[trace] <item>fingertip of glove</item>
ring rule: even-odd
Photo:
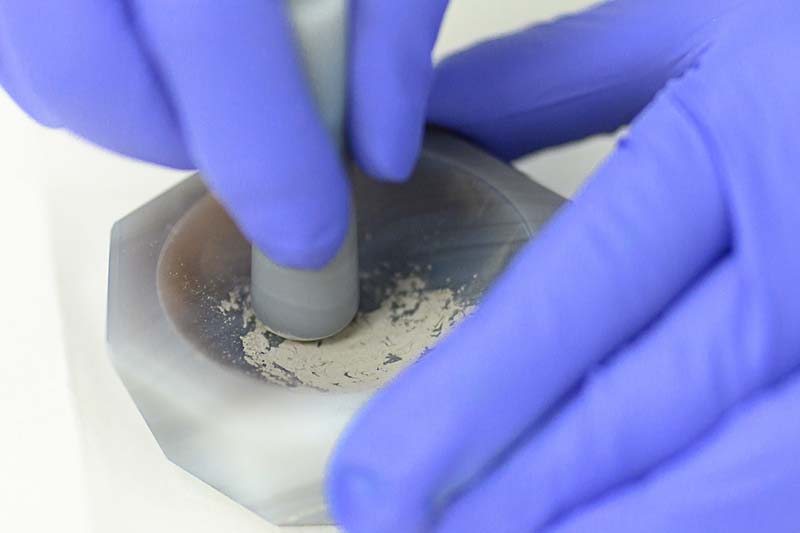
[[[321,270],[335,258],[343,246],[351,223],[352,206],[345,189],[339,190],[330,187],[325,194],[315,194],[293,199],[289,196],[275,197],[269,194],[257,195],[253,192],[250,199],[230,202],[230,212],[236,217],[245,236],[268,257],[278,264],[287,268],[303,270]]]
[[[336,256],[341,248],[345,238],[347,230],[346,225],[336,224],[330,224],[321,231],[313,232],[268,232],[262,231],[250,240],[274,262],[286,268],[305,270],[320,270],[329,264]],[[287,233],[296,233],[299,235],[291,236]]]
[[[371,471],[348,463],[332,467],[326,486],[328,506],[335,523],[350,533],[371,533],[377,531],[385,533],[419,531],[428,531],[428,515],[420,511],[419,500],[413,490],[399,492]]]
[[[366,525],[371,509],[375,509],[378,504],[377,497],[379,489],[373,477],[370,473],[344,467],[334,466],[329,476],[326,487],[327,498],[331,516],[338,525],[346,527],[349,532],[367,531]]]
[[[65,127],[63,122],[47,110],[46,106],[40,102],[35,95],[18,90],[11,81],[4,76],[0,76],[0,93],[3,88],[8,95],[19,107],[22,111],[39,124],[50,129],[57,129]]]
[[[60,129],[64,128],[63,122],[56,118],[52,116],[46,114],[34,113],[29,110],[26,110],[27,114],[32,118],[39,124],[44,127],[51,129]]]
[[[403,159],[391,156],[386,158],[384,153],[377,156],[365,157],[360,158],[359,163],[363,171],[370,176],[377,180],[389,183],[403,183],[409,179],[413,168],[413,161],[409,161],[409,158]]]
[[[409,179],[415,168],[421,147],[422,131],[406,131],[411,128],[395,128],[378,134],[365,136],[360,142],[356,141],[356,156],[361,169],[370,176],[380,181],[392,183],[402,183]]]

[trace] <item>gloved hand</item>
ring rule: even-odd
[[[201,168],[213,192],[230,211],[247,237],[277,262],[294,267],[319,267],[335,256],[348,227],[349,189],[344,170],[316,111],[296,51],[284,1],[236,0],[167,1],[163,0],[77,0],[61,1],[1,0],[0,5],[0,83],[28,113],[46,125],[65,128],[104,147],[143,160],[179,168]],[[446,4],[445,0],[408,0],[401,2],[352,1],[349,139],[356,158],[366,171],[385,180],[403,180],[411,171],[420,145],[425,106],[433,74],[430,54]]]
[[[330,466],[329,497],[335,516],[349,533],[588,531],[797,531],[800,526],[800,422],[800,244],[800,135],[799,3],[785,0],[751,2],[727,0],[620,0],[474,48],[449,59],[438,69],[430,109],[432,120],[460,131],[507,158],[599,132],[610,132],[636,117],[626,138],[577,197],[515,261],[474,314],[438,347],[373,398],[347,432]]]

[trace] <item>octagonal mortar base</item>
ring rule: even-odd
[[[113,364],[163,451],[172,462],[277,525],[329,525],[323,493],[324,468],[334,444],[354,412],[371,396],[373,389],[322,392],[308,388],[279,386],[259,378],[237,359],[236,344],[239,335],[210,315],[197,312],[202,305],[190,297],[191,284],[158,285],[164,269],[183,269],[180,256],[167,267],[162,256],[189,211],[208,197],[200,177],[195,175],[119,221],[113,228],[109,277],[108,335]],[[522,244],[536,233],[564,201],[514,170],[462,141],[438,131],[427,136],[421,160],[410,187],[377,184],[361,176],[354,176],[359,213],[359,237],[364,243],[361,264],[379,263],[386,250],[401,250],[387,263],[410,255],[436,265],[426,282],[434,285],[474,279],[466,292],[476,300]],[[200,277],[231,273],[230,277],[247,276],[248,246],[234,230],[218,224],[219,232],[207,230],[208,239],[187,270]],[[403,223],[405,214],[396,207],[406,190],[405,204],[415,218],[410,225]],[[453,196],[453,187],[440,186],[449,179],[473,184]],[[465,201],[475,204],[466,217],[452,207]],[[430,238],[419,238],[425,231],[414,233],[420,227],[430,228]],[[439,255],[426,256],[428,249],[441,250]]]

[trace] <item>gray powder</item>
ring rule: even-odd
[[[352,392],[372,389],[387,382],[403,369],[414,362],[473,310],[474,306],[460,301],[458,292],[451,289],[428,289],[418,273],[395,278],[391,286],[387,287],[377,309],[359,313],[351,324],[337,335],[321,341],[301,342],[286,340],[274,334],[256,318],[253,311],[247,286],[236,287],[216,308],[218,312],[230,318],[241,315],[245,332],[241,337],[244,360],[270,382],[292,387],[302,386],[324,391]]]

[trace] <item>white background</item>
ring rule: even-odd
[[[0,531],[195,532],[235,531],[243,533],[277,530],[166,461],[109,364],[104,341],[106,283],[110,224],[187,175],[119,158],[92,147],[62,132],[42,129],[26,117],[0,91],[0,288],[0,338],[3,342],[0,354]],[[506,0],[454,0],[446,21],[437,57],[493,33],[504,32],[595,2],[588,0],[559,1]],[[521,161],[521,167],[561,193],[569,195],[612,146],[609,139],[595,139]]]

